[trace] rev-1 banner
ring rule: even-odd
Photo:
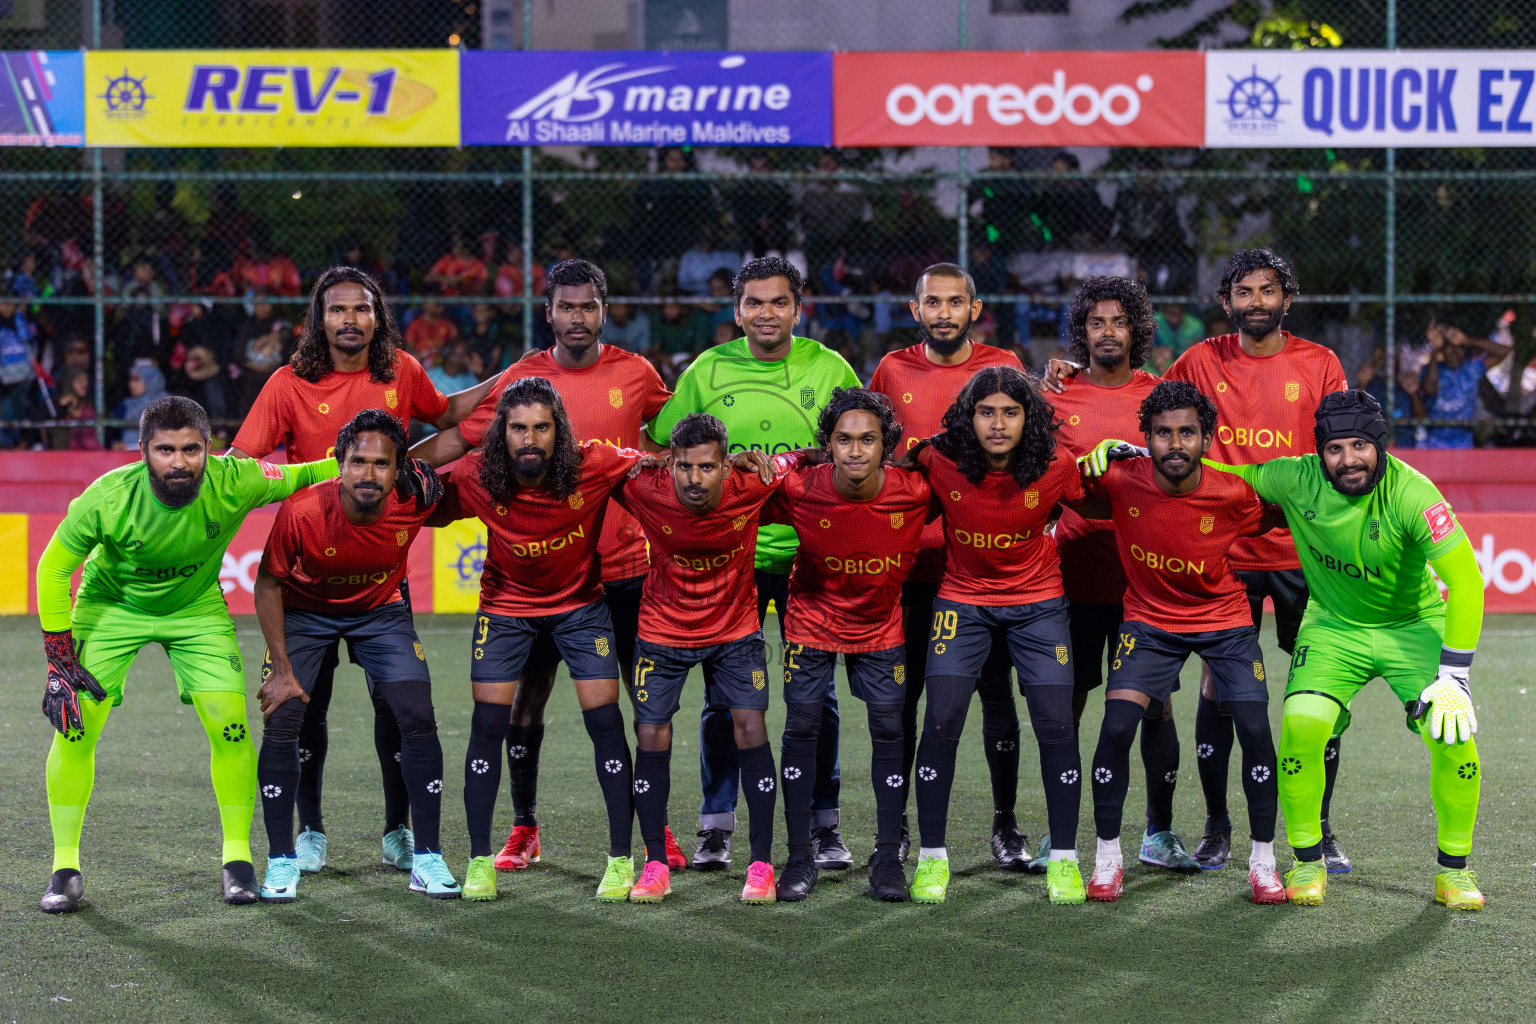
[[[464,145],[572,144],[576,145],[827,146],[832,144],[832,54],[788,52],[468,51],[461,55],[462,141]]]

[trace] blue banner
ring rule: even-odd
[[[832,142],[832,57],[830,53],[777,52],[517,51],[466,51],[461,54],[462,140],[463,145],[712,146],[830,146]]]
[[[84,145],[83,54],[79,51],[0,51],[0,63],[5,81],[0,82],[0,146],[61,146],[78,147]]]

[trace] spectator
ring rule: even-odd
[[[251,315],[238,328],[232,348],[232,361],[238,363],[238,372],[234,374],[232,400],[236,417],[242,417],[250,411],[261,389],[273,373],[288,360],[290,353],[290,324],[269,301],[258,300],[253,306]]]
[[[661,261],[677,260],[696,239],[704,226],[719,223],[719,216],[711,186],[696,177],[696,163],[692,153],[678,147],[665,147],[657,152],[657,170],[668,177],[641,181],[635,190],[636,212],[634,222],[638,227],[638,236],[634,240],[635,251]]]
[[[713,294],[710,286],[714,276],[723,271],[729,281],[741,264],[739,255],[736,251],[726,250],[716,244],[716,232],[713,226],[706,226],[700,233],[693,247],[683,253],[678,266],[677,290],[682,293],[694,295]]]
[[[473,387],[480,382],[470,365],[471,348],[465,341],[456,339],[445,343],[442,347],[438,364],[427,371],[427,376],[442,393],[451,394]]]
[[[971,245],[971,262],[970,269],[978,295],[1001,295],[1010,292],[1010,277],[1004,262],[995,255],[992,245],[983,239]],[[1006,344],[1017,340],[1017,308],[1014,304],[988,298],[986,308],[994,322],[996,339],[992,344]]]
[[[1412,395],[1415,418],[1472,420],[1477,416],[1479,390],[1485,374],[1487,354],[1501,359],[1509,353],[1509,348],[1487,339],[1471,339],[1460,326],[1441,320],[1431,322],[1428,333],[1431,358],[1423,370],[1417,395]],[[1475,444],[1472,427],[1430,426],[1424,435],[1423,448],[1470,448]]]
[[[524,250],[520,244],[513,243],[509,245],[506,251],[506,260],[500,266],[494,286],[495,294],[505,298],[517,297],[524,295]],[[544,292],[546,285],[544,264],[535,260],[532,265],[533,282],[532,287],[532,294],[536,296]]]
[[[789,190],[784,183],[759,177],[771,171],[769,157],[760,153],[749,159],[749,174],[730,188],[731,216],[748,252],[754,255],[765,255],[771,250],[781,252],[789,248],[793,230],[794,208]]]
[[[656,315],[650,331],[653,349],[665,355],[673,357],[694,355],[711,343],[711,336],[708,318],[697,308],[687,306],[674,299],[668,299],[660,308],[660,312]]]
[[[91,423],[96,417],[94,402],[94,380],[88,369],[67,367],[60,376],[57,409],[58,418],[78,423]],[[49,430],[49,448],[57,450],[99,450],[101,446],[93,426],[82,425]]]
[[[112,446],[115,450],[131,450],[137,447],[139,440],[137,421],[144,410],[151,402],[167,395],[163,374],[157,364],[151,360],[143,359],[134,362],[128,376],[128,398],[120,403],[114,415],[115,418],[131,421],[132,425],[122,429],[119,438]]]
[[[204,294],[228,298],[238,294],[230,257],[221,238],[210,235],[194,243],[191,248],[188,270],[188,289],[189,293]]]
[[[611,345],[639,354],[645,354],[651,347],[651,319],[642,311],[637,311],[635,307],[624,301],[610,301],[607,312],[607,319],[601,335],[601,343]]]
[[[439,351],[445,343],[458,337],[458,329],[452,320],[446,317],[443,303],[429,297],[424,303],[420,315],[413,319],[405,331],[404,338],[411,352],[423,366],[430,369],[436,363]]]
[[[454,235],[450,252],[439,258],[426,276],[425,282],[436,287],[446,296],[476,295],[484,292],[488,278],[488,271],[484,262],[474,255],[461,236]]]
[[[1386,351],[1384,347],[1376,347],[1371,358],[1357,368],[1355,386],[1367,392],[1386,410],[1387,406],[1387,382],[1385,373]],[[1419,373],[1417,368],[1400,360],[1397,369],[1398,376],[1392,398],[1393,420],[1403,419],[1413,414],[1413,395],[1418,391]],[[1393,444],[1397,447],[1416,447],[1419,428],[1399,427],[1394,431]]]
[[[472,307],[472,319],[466,335],[472,354],[481,363],[477,373],[490,374],[499,373],[522,356],[517,324],[499,307],[481,301]]]
[[[228,399],[227,378],[222,364],[216,353],[207,345],[198,344],[188,347],[182,367],[173,373],[168,389],[170,393],[185,396],[199,403],[214,422],[214,434],[219,437],[230,436],[229,426],[218,421],[231,419],[231,411]]]
[[[707,281],[707,292],[713,302],[700,303],[699,308],[705,315],[708,321],[708,334],[713,339],[723,325],[732,330],[731,339],[738,336],[734,318],[733,273],[723,268],[715,271]]]
[[[1130,160],[1142,169],[1132,183],[1119,189],[1113,208],[1114,238],[1120,247],[1135,260],[1145,276],[1147,289],[1154,294],[1185,293],[1196,287],[1197,257],[1178,215],[1178,192],[1171,186],[1155,178],[1152,173],[1161,158],[1152,153],[1131,151]]]
[[[269,229],[258,223],[244,240],[242,256],[235,261],[232,272],[238,291],[249,293],[262,290],[269,294],[280,296],[298,296],[300,292],[300,276],[297,266],[291,258],[274,253]]]
[[[362,270],[377,280],[382,280],[386,269],[373,252],[371,247],[362,242],[356,235],[348,235],[342,241],[339,247],[341,264]]]
[[[29,250],[23,254],[17,262],[16,269],[10,276],[6,286],[6,294],[26,298],[36,297],[39,293],[39,287],[36,278],[39,261],[35,252]]]
[[[1033,229],[1028,220],[1034,199],[1034,189],[1029,181],[1016,177],[1015,151],[1011,148],[991,147],[988,151],[988,162],[982,173],[969,184],[967,198],[972,217],[972,237],[986,237],[1003,262],[1014,253],[1031,247]]]
[[[808,184],[802,197],[801,208],[807,258],[810,265],[810,279],[821,281],[827,267],[842,252],[857,249],[862,224],[873,216],[864,193],[855,182],[828,177]],[[818,157],[817,170],[826,175],[836,174],[842,170],[836,150],[824,150]]]
[[[38,354],[36,328],[17,304],[10,301],[0,300],[0,420],[27,419],[37,385],[36,359]],[[0,431],[0,448],[15,448],[21,443],[22,435],[17,428],[3,427]]]
[[[1080,162],[1074,154],[1063,151],[1053,156],[1051,170],[1060,177],[1044,186],[1039,199],[1038,214],[1047,248],[1080,251],[1097,251],[1103,249],[1111,224],[1111,215],[1091,182],[1077,176],[1082,172]]]
[[[1154,315],[1156,327],[1153,345],[1169,348],[1175,358],[1206,337],[1206,325],[1196,316],[1190,313],[1183,303],[1166,303]]]
[[[120,307],[114,334],[114,364],[119,367],[127,366],[137,359],[148,358],[163,364],[169,358],[171,334],[163,306],[144,301],[140,301]],[[123,298],[133,300],[157,300],[165,296],[166,292],[152,260],[141,255],[132,262],[130,277],[121,290]]]

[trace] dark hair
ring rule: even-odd
[[[1118,301],[1130,322],[1131,341],[1127,357],[1132,369],[1145,364],[1155,339],[1156,323],[1153,308],[1145,288],[1141,283],[1125,277],[1095,276],[1084,281],[1075,294],[1070,312],[1067,351],[1067,358],[1086,367],[1090,358],[1087,346],[1086,321],[1094,306],[1101,301]]]
[[[1026,420],[1023,434],[1016,450],[1015,482],[1022,487],[1040,478],[1054,457],[1057,444],[1053,432],[1061,423],[1054,418],[1054,409],[1041,395],[1037,384],[1020,369],[1010,366],[996,366],[982,369],[972,376],[943,416],[941,433],[933,438],[933,447],[955,462],[960,472],[973,484],[980,483],[989,470],[986,454],[976,436],[972,420],[976,406],[989,395],[1001,392],[1016,400],[1024,407]]]
[[[1197,413],[1203,435],[1211,435],[1215,432],[1218,416],[1215,404],[1193,384],[1183,380],[1161,380],[1139,406],[1139,428],[1144,435],[1150,432],[1152,418],[1162,413],[1192,407]]]
[[[902,436],[902,426],[895,416],[894,409],[886,396],[857,386],[834,388],[830,399],[820,414],[816,438],[818,446],[829,451],[831,435],[842,415],[851,411],[866,411],[874,415],[879,422],[882,436],[883,462],[889,463],[897,456]]]
[[[555,424],[555,448],[550,466],[550,485],[556,497],[562,500],[574,492],[580,480],[582,453],[575,440],[574,432],[559,394],[547,379],[540,377],[526,377],[515,381],[507,387],[497,403],[495,417],[488,426],[482,440],[482,461],[479,472],[480,483],[494,498],[510,495],[518,484],[512,470],[513,460],[506,439],[506,425],[511,408],[540,404],[550,407]]]
[[[395,463],[397,471],[403,465],[408,446],[407,436],[399,421],[383,409],[374,408],[361,411],[341,429],[337,435],[334,452],[338,466],[343,466],[346,456],[356,447],[360,433],[375,432],[381,433],[394,443],[396,452]]]
[[[199,431],[206,446],[211,438],[211,426],[207,413],[201,405],[189,398],[173,395],[166,395],[151,401],[142,411],[139,418],[139,436],[141,446],[147,446],[154,433],[158,431],[172,431],[191,428]]]
[[[1289,298],[1300,292],[1290,260],[1266,248],[1238,250],[1229,258],[1224,267],[1217,294],[1220,299],[1230,300],[1231,290],[1234,284],[1253,272],[1267,269],[1274,272],[1285,297]]]
[[[676,448],[690,448],[714,442],[718,444],[723,454],[728,451],[728,432],[722,421],[711,415],[703,413],[692,413],[682,418],[672,429],[669,436],[670,446]]]
[[[375,308],[375,331],[369,347],[368,368],[371,379],[382,384],[395,380],[396,351],[402,346],[402,337],[392,309],[384,299],[381,286],[371,275],[357,268],[339,265],[328,268],[316,282],[312,290],[304,328],[304,335],[290,362],[293,372],[301,378],[312,383],[317,382],[335,369],[324,327],[325,293],[335,286],[351,283],[361,285],[369,294]]]
[[[797,308],[799,307],[803,288],[803,279],[797,268],[782,258],[770,256],[755,258],[743,264],[732,280],[734,301],[738,304],[743,297],[745,285],[750,282],[784,276],[788,281]]]
[[[925,277],[934,276],[961,280],[965,283],[968,295],[973,301],[977,293],[974,278],[967,270],[957,264],[946,262],[931,265],[922,271],[914,285],[914,298],[920,298],[919,286]]]
[[[594,264],[582,259],[568,259],[556,263],[547,270],[545,294],[547,304],[551,303],[556,288],[561,286],[574,287],[586,284],[592,285],[597,292],[600,302],[606,303],[608,292],[608,284],[604,272]]]

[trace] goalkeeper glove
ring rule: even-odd
[[[1085,475],[1092,477],[1102,476],[1106,471],[1110,462],[1139,457],[1145,457],[1149,454],[1148,449],[1116,439],[1106,439],[1089,452],[1077,460],[1080,471]]]
[[[48,663],[47,681],[42,706],[43,713],[60,734],[67,735],[70,729],[83,729],[77,691],[84,687],[96,701],[106,700],[108,695],[91,673],[84,669],[77,660],[71,629],[56,632],[43,631],[44,645]]]
[[[1417,719],[1422,719],[1427,715],[1431,737],[1451,745],[1471,740],[1477,729],[1477,720],[1470,696],[1469,676],[1472,652],[1454,651],[1443,648],[1441,662],[1435,679],[1410,706],[1410,714]]]
[[[429,508],[435,506],[442,498],[444,489],[440,479],[431,465],[419,458],[407,457],[403,462],[397,477],[396,495],[399,500],[403,501],[416,498],[420,508]]]

